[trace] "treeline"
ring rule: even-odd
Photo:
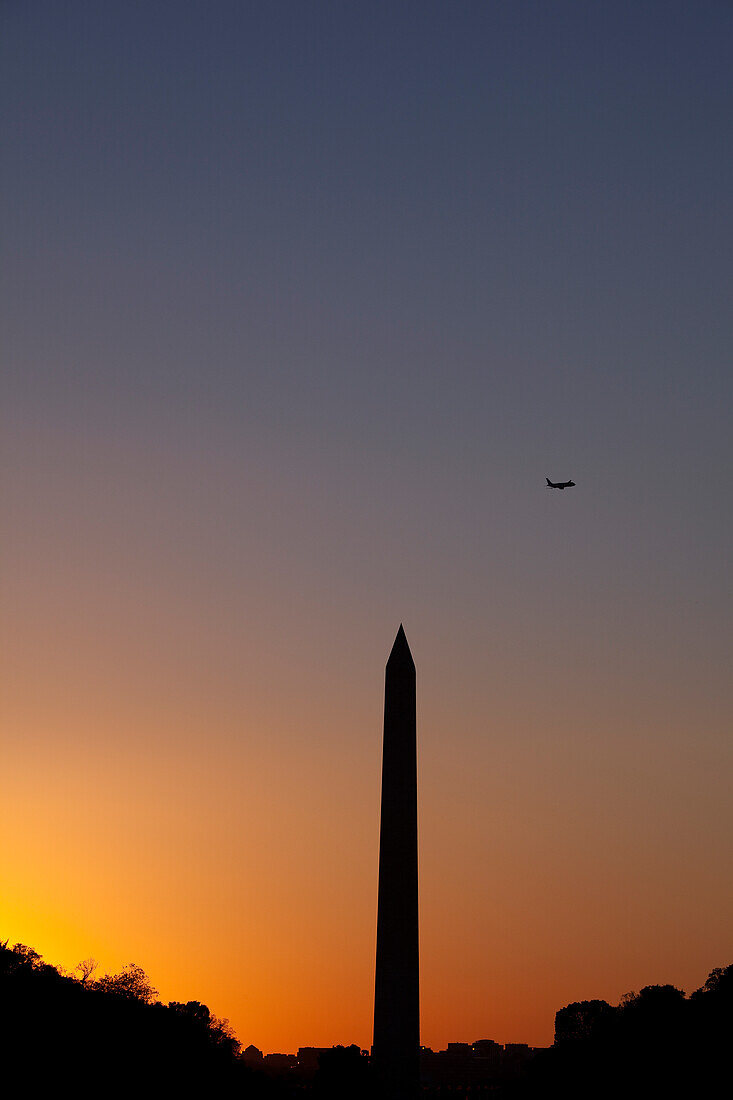
[[[649,1098],[664,1100],[686,1097],[692,1100],[728,1094],[733,1066],[733,965],[713,970],[703,985],[690,995],[672,985],[650,986],[624,996],[617,1006],[601,1000],[575,1002],[556,1012],[554,1045],[534,1059],[521,1093],[529,1097],[554,1095],[573,1100],[599,1100]]]
[[[72,975],[47,964],[31,947],[0,944],[0,1060],[4,1083],[19,1081],[12,1096],[55,1095],[70,1088],[77,1097],[153,1096],[267,1098],[297,1097],[306,1094],[337,1100],[382,1100],[374,1090],[368,1061],[355,1046],[323,1052],[316,1075],[282,1074],[273,1076],[247,1066],[229,1022],[216,1018],[198,1001],[161,1003],[146,973],[132,963],[116,974],[96,975],[96,963],[85,959]],[[567,1005],[556,1014],[554,1046],[534,1054],[520,1080],[504,1081],[488,1068],[484,1085],[498,1100],[564,1098],[568,1100],[671,1100],[728,1095],[733,1067],[733,966],[713,970],[704,985],[689,996],[672,985],[651,986],[627,995],[615,1006],[599,999]],[[456,1080],[426,1091],[426,1097],[460,1096],[462,1070],[456,1065]]]
[[[237,1096],[237,1100],[292,1100],[306,1093],[322,1100],[373,1100],[368,1077],[368,1063],[357,1047],[335,1047],[321,1054],[318,1069],[304,1076],[279,1074],[253,1068],[242,1055],[239,1042],[228,1022],[213,1016],[207,1006],[197,1001],[161,1003],[145,970],[131,962],[116,974],[97,975],[97,962],[86,958],[71,974],[44,962],[36,951],[20,943],[10,947],[0,942],[0,1090],[4,1084],[8,1096],[55,1096],[70,1091],[75,1098],[137,1097],[202,1097],[213,1100]]]
[[[272,1085],[245,1065],[239,1056],[239,1044],[227,1022],[213,1017],[207,1006],[196,1001],[162,1004],[146,973],[132,963],[118,973],[95,977],[96,964],[90,959],[78,965],[76,974],[65,973],[44,962],[36,951],[19,943],[11,947],[0,943],[0,1057],[6,1082],[18,1079],[16,1096],[55,1095],[66,1086],[77,1096],[157,1095],[258,1097],[271,1095]]]

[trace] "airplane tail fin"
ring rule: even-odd
[[[546,478],[547,486],[550,487],[551,487],[551,483],[552,484],[549,478]]]

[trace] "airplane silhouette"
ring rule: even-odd
[[[574,486],[575,482],[571,480],[564,482],[555,483],[551,482],[549,478],[546,478],[547,486],[548,487],[564,490],[565,488]]]

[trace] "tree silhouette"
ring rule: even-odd
[[[158,992],[153,986],[145,971],[135,963],[128,963],[119,973],[114,975],[106,974],[94,984],[96,989],[102,992],[140,1001],[149,1004],[153,1002]]]
[[[87,984],[98,967],[98,962],[94,959],[90,957],[79,962],[75,968],[75,972],[79,972],[79,979],[83,986]]]
[[[340,1045],[322,1052],[319,1057],[319,1068],[314,1081],[313,1092],[324,1100],[343,1100],[346,1096],[352,1100],[366,1100],[373,1095],[370,1078],[368,1057],[355,1045],[346,1047]]]
[[[523,1097],[559,1096],[571,1100],[596,1100],[658,1098],[665,1100],[714,1096],[719,1081],[730,1076],[730,1036],[733,1031],[733,966],[712,971],[704,985],[688,998],[683,991],[671,985],[648,986],[625,995],[617,1007],[602,1001],[574,1002],[556,1013],[555,1046],[537,1058],[523,1086]]]
[[[0,1045],[3,1051],[3,1083],[19,1077],[15,1095],[53,1095],[66,1085],[80,1098],[133,1094],[139,1097],[197,1095],[245,1100],[263,1097],[293,1100],[309,1093],[323,1100],[380,1100],[370,1078],[369,1059],[355,1046],[333,1048],[320,1054],[319,1068],[311,1084],[303,1075],[268,1075],[250,1067],[263,1059],[255,1047],[239,1054],[239,1043],[227,1021],[213,1015],[207,1005],[197,1001],[160,1003],[145,970],[133,963],[94,982],[94,960],[86,959],[75,968],[79,976],[62,975],[29,946],[0,944]],[[617,1007],[601,1000],[576,1001],[557,1011],[554,1046],[529,1060],[522,1076],[491,1081],[495,1100],[544,1100],[555,1096],[570,1100],[673,1100],[725,1095],[718,1082],[730,1080],[733,1024],[733,966],[712,970],[704,984],[689,997],[673,985],[649,986],[624,996]]]
[[[559,1043],[583,1041],[587,1041],[597,1037],[603,1028],[608,1025],[615,1015],[615,1011],[609,1003],[603,1000],[591,1000],[573,1003],[558,1011],[555,1017],[555,1042]]]
[[[155,1001],[156,991],[144,970],[133,963],[96,981],[91,981],[92,966],[82,965],[79,977],[63,975],[42,960],[38,953],[20,943],[11,948],[0,944],[0,1045],[3,1051],[4,1083],[18,1077],[17,1095],[53,1095],[66,1083],[77,1097],[117,1096],[128,1092],[142,1098],[163,1095],[234,1097],[245,1100],[271,1093],[272,1086],[238,1058],[239,1045],[227,1021],[214,1018],[207,1006],[195,1001],[167,1006]],[[76,1070],[83,1065],[83,1076]]]

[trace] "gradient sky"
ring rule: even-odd
[[[733,5],[725,0],[456,0],[35,2],[2,4],[4,565],[0,933],[67,967],[93,954],[108,971],[135,960],[167,999],[200,999],[263,1050],[371,1041],[384,662],[402,620],[417,664],[420,799],[422,1042],[439,1048],[450,1040],[551,1042],[554,1012],[566,1003],[671,981],[689,991],[733,958],[731,441]],[[545,475],[578,483],[564,494],[545,489]]]

